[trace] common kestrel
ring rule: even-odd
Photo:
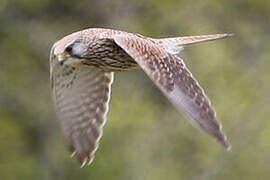
[[[182,50],[185,45],[224,38],[231,36],[231,34],[222,34],[195,36],[191,36],[155,39],[136,34],[110,29],[94,28],[90,28],[69,35],[56,42],[51,49],[50,62],[50,70],[52,87],[55,98],[55,102],[60,121],[62,131],[66,142],[71,152],[80,160],[82,168],[85,164],[89,164],[93,161],[95,151],[97,150],[99,141],[102,135],[103,127],[105,123],[109,105],[111,87],[114,72],[140,68],[146,73],[178,110],[186,113],[192,122],[214,138],[229,151],[230,145],[225,135],[222,131],[222,126],[216,117],[216,113],[209,100],[200,86],[185,65],[182,59],[176,55]]]

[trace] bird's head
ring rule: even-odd
[[[77,33],[73,33],[73,34],[67,36],[58,41],[54,44],[53,55],[56,59],[60,65],[64,65],[62,64],[69,65],[74,65],[78,64],[82,61],[84,60],[83,56],[87,51],[88,47],[87,43],[84,42],[81,34]]]

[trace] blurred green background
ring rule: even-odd
[[[270,171],[270,113],[269,109],[270,97],[269,71],[270,67],[270,0],[228,0],[224,1],[208,0],[201,1],[183,0],[140,0],[136,1],[116,0],[80,0],[0,0],[0,180],[49,179],[62,180],[84,179],[101,180],[107,179],[116,180],[177,180],[181,179],[202,180],[217,179],[221,180],[234,179],[268,179]],[[140,33],[147,36],[156,37],[209,34],[229,32],[235,34],[234,38],[190,46],[183,51],[181,56],[210,97],[232,146],[231,152],[227,152],[210,137],[191,126],[183,114],[177,112],[174,108],[143,72],[139,70],[116,74],[112,90],[111,108],[94,164],[81,170],[76,159],[71,159],[66,149],[59,129],[52,99],[49,78],[49,54],[52,43],[70,33],[89,27],[105,27]]]

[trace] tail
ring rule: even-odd
[[[198,43],[202,42],[215,40],[220,39],[222,39],[233,36],[233,34],[214,34],[212,35],[207,35],[191,36],[187,36],[171,38],[166,38],[158,39],[158,41],[162,43],[167,51],[172,54],[176,54],[180,52],[183,48],[183,46],[191,44]]]

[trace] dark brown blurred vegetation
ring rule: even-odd
[[[108,0],[93,1],[89,0],[0,0],[0,180],[31,179],[52,179],[56,180],[89,179],[99,180],[106,179],[150,180],[175,179],[238,179],[268,179],[270,171],[270,113],[269,109],[270,97],[269,71],[270,67],[270,0],[229,0],[223,1],[207,0],[203,1],[181,0],[142,0],[134,1],[116,0],[112,1]],[[227,32],[235,34],[234,38],[187,47],[181,55],[210,98],[217,111],[218,118],[222,121],[224,129],[232,144],[232,152],[227,152],[211,138],[191,126],[183,115],[178,113],[147,77],[140,70],[116,74],[109,116],[95,161],[91,166],[81,169],[75,159],[71,159],[65,148],[58,126],[51,95],[49,79],[49,56],[50,48],[55,41],[70,33],[88,27],[107,27],[140,33],[148,36],[157,37],[219,33]]]

